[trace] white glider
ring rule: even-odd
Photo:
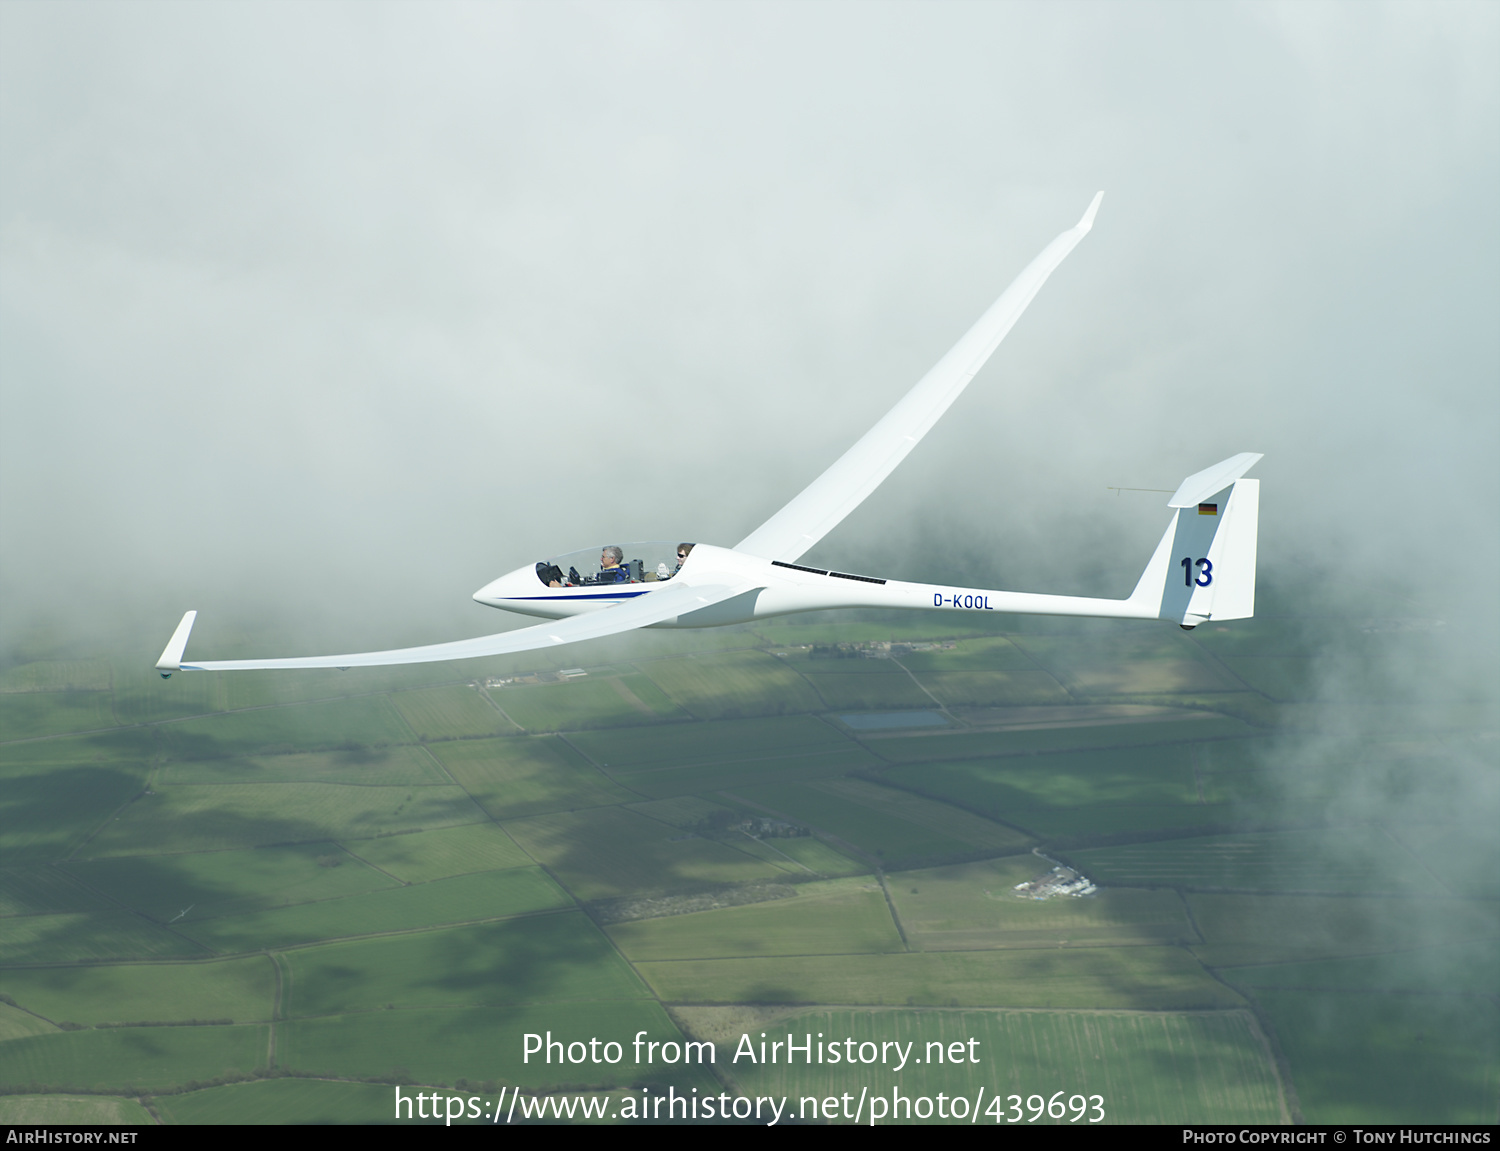
[[[561,556],[505,574],[474,593],[476,602],[553,621],[494,635],[419,647],[329,656],[219,661],[186,660],[185,650],[197,612],[186,612],[156,666],[165,678],[175,671],[360,667],[485,657],[557,646],[647,627],[717,626],[812,610],[870,607],[1172,620],[1189,629],[1205,621],[1253,616],[1258,518],[1258,481],[1241,478],[1262,456],[1244,452],[1185,479],[1168,503],[1175,514],[1129,598],[1118,600],[1025,593],[904,582],[802,566],[795,562],[848,515],[885,479],[942,416],[998,346],[1055,268],[1090,230],[1102,197],[1100,192],[1077,225],[1058,236],[1034,259],[960,341],[874,427],[812,483],[734,548],[687,544],[686,559],[670,544],[639,544]]]

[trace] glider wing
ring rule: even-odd
[[[676,584],[622,604],[564,619],[493,635],[418,647],[341,655],[271,659],[201,661],[185,659],[184,652],[195,612],[187,613],[155,667],[166,676],[177,670],[220,670],[343,668],[418,663],[484,657],[544,648],[616,634],[659,623],[705,608],[746,590],[738,586]]]
[[[1104,192],[1097,193],[1078,225],[1059,235],[1035,258],[970,330],[871,430],[788,504],[737,545],[736,550],[775,561],[794,562],[846,517],[887,477],[940,418],[992,354],[1054,270],[1090,229]]]

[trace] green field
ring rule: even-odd
[[[639,771],[620,777],[630,788],[647,796],[664,797],[692,794],[713,794],[732,788],[752,787],[761,784],[824,778],[871,770],[880,766],[879,761],[867,752],[852,745],[817,751],[806,755],[777,755],[758,759],[713,763],[696,766]]]
[[[759,651],[739,651],[644,663],[640,666],[647,676],[684,710],[697,719],[715,719],[821,711],[826,706],[806,680],[775,657]]]
[[[6,732],[8,738],[15,739],[110,728],[116,725],[108,691],[58,691],[48,692],[0,693],[0,729]]]
[[[568,895],[538,868],[513,868],[481,873],[248,914],[200,921],[185,920],[178,926],[182,934],[221,954],[226,954],[326,940],[497,918],[568,906]]]
[[[1495,973],[1500,969],[1500,939],[1482,939],[1473,942],[1418,948],[1354,958],[1221,969],[1220,974],[1235,985],[1250,988],[1273,988],[1342,990],[1355,989],[1421,993],[1440,986],[1447,994],[1484,996],[1493,993]]]
[[[419,746],[394,746],[379,748],[352,748],[326,752],[285,754],[169,763],[160,770],[156,778],[164,784],[329,782],[356,785],[386,785],[441,784],[451,782],[434,758]]]
[[[834,711],[863,711],[919,709],[932,707],[932,699],[911,679],[900,675],[876,676],[863,675],[807,674],[808,681],[815,689],[827,708]]]
[[[673,827],[622,808],[601,808],[539,817],[507,823],[506,830],[534,858],[541,862],[578,897],[587,900],[665,889],[697,889],[712,885],[760,882],[781,878],[785,871],[724,844],[685,835]]]
[[[635,813],[682,830],[699,830],[706,820],[727,819],[734,817],[735,809],[718,802],[693,796],[683,796],[669,799],[644,801],[627,805],[627,809]]]
[[[1190,804],[1196,798],[1189,747],[1128,748],[1115,752],[1072,752],[931,763],[883,770],[880,776],[895,786],[949,801],[992,818],[1009,820],[1019,810],[1068,808],[1077,805]]]
[[[1195,838],[1072,852],[1069,860],[1106,884],[1147,886],[1166,885],[1203,890],[1371,894],[1413,893],[1431,888],[1433,879],[1410,854],[1376,828],[1331,828],[1312,831],[1283,831]]]
[[[855,857],[852,851],[841,851],[811,836],[788,839],[765,840],[763,846],[766,851],[792,860],[813,875],[822,876],[846,876],[868,873],[872,866]]]
[[[423,1007],[524,1005],[529,1002],[614,1001],[649,998],[649,992],[596,927],[579,913],[537,916],[297,949],[281,957],[284,985],[282,1011],[283,1018],[313,1017],[392,1007]]]
[[[275,971],[270,959],[258,957],[203,963],[120,964],[107,966],[15,969],[0,971],[0,989],[24,1008],[55,1023],[72,1022],[93,1026],[102,1023],[177,1023],[197,1020],[270,1021],[275,997]]]
[[[409,787],[369,786],[322,783],[164,785],[142,794],[87,845],[83,858],[213,850],[360,837],[478,822],[485,816],[471,797],[459,786],[417,785]]]
[[[161,730],[166,754],[173,760],[199,760],[290,751],[309,751],[410,742],[414,735],[387,697],[379,695],[276,707],[264,706],[203,718],[162,725]]]
[[[1190,642],[1196,647],[1221,657],[1235,655],[1276,655],[1306,657],[1313,654],[1330,641],[1346,637],[1350,631],[1344,621],[1321,618],[1298,617],[1264,611],[1251,628],[1230,624],[1209,626],[1198,629],[1192,634]]]
[[[799,716],[687,724],[650,730],[582,734],[570,737],[570,742],[593,761],[617,775],[668,768],[718,763],[733,763],[851,747],[849,738],[833,727],[809,716]]]
[[[0,777],[8,779],[32,774],[55,767],[85,765],[117,767],[122,764],[146,766],[156,757],[158,738],[154,729],[123,728],[101,733],[22,740],[18,742],[0,741]]]
[[[840,954],[855,952],[895,952],[904,950],[879,885],[867,879],[847,879],[799,885],[789,899],[613,925],[606,932],[631,961],[773,955]]]
[[[949,615],[941,616],[882,613],[883,618],[871,618],[871,612],[846,611],[834,613],[817,613],[769,619],[755,623],[755,632],[768,642],[768,651],[817,645],[881,642],[924,642],[934,640],[955,640],[986,635],[995,630],[993,620],[977,614]]]
[[[263,1025],[243,1026],[192,1026],[92,1029],[15,1039],[5,1045],[6,1058],[0,1065],[0,1086],[55,1090],[64,1093],[81,1090],[148,1092],[190,1082],[201,1082],[227,1075],[245,1076],[265,1066],[268,1047],[268,1027]]]
[[[1019,898],[1012,888],[1048,872],[1053,865],[1029,853],[996,860],[893,874],[889,878],[890,896],[913,948],[937,951],[1007,948],[1055,948],[1063,945],[1096,947],[1190,943],[1199,941],[1185,906],[1177,893],[1129,889],[1100,891],[1093,896],[1036,901]]]
[[[646,675],[629,674],[574,679],[563,683],[513,686],[492,690],[491,697],[513,722],[528,732],[554,732],[651,724],[687,717]]]
[[[0,792],[0,852],[7,867],[60,858],[84,844],[143,789],[147,773],[145,766],[126,760],[106,765],[83,765],[63,764],[33,767],[27,774],[9,773]]]
[[[1211,714],[1185,712],[1173,717],[1141,722],[1069,724],[1056,708],[1049,707],[1038,712],[1053,718],[1049,724],[1027,723],[1008,730],[991,730],[945,734],[923,734],[885,738],[872,742],[882,758],[896,764],[1021,756],[1030,754],[1098,748],[1113,751],[1150,745],[1184,744],[1199,741],[1239,737],[1254,733],[1244,722]]]
[[[1086,635],[1025,635],[1013,637],[1016,645],[1042,667],[1055,674],[1069,690],[1080,695],[1149,694],[1243,690],[1237,682],[1186,636],[1169,634],[1164,628],[1150,627],[1139,628],[1115,628]]]
[[[1003,1006],[1049,1008],[1103,1007],[1144,1011],[1211,1010],[1242,1006],[1241,997],[1211,977],[1179,948],[1141,947],[1117,948],[1067,948],[870,955],[812,956],[637,962],[637,969],[665,1001],[692,1004],[778,1004],[825,1003],[840,997],[847,1003],[877,1006]]]
[[[1124,837],[1145,838],[1151,835],[1195,834],[1249,830],[1275,822],[1274,813],[1266,810],[1269,805],[1243,804],[1132,804],[1089,804],[1065,807],[1018,807],[1007,809],[1006,820],[1040,838],[1051,839],[1060,849],[1083,847]]]
[[[145,660],[70,650],[0,668],[0,1088],[0,1118],[21,1123],[391,1122],[394,1090],[478,1091],[488,1105],[503,1087],[635,1101],[663,1092],[838,1097],[1001,1096],[1100,1096],[1107,1123],[1494,1122],[1500,1070],[1494,983],[1500,923],[1493,716],[1480,697],[1417,698],[1388,673],[1405,635],[1356,618],[1264,618],[1196,629],[1091,621],[840,613],[700,632],[655,631],[500,659],[358,672],[157,676]],[[740,1035],[790,1031],[870,1042],[940,1042],[982,1052],[981,1063],[791,1067],[732,1060]],[[720,1045],[715,1066],[524,1058],[524,1036],[630,1044],[639,1031],[658,1043],[707,1037]],[[1062,861],[1099,885],[1089,896],[1027,899],[1014,891]],[[1362,663],[1333,691],[1308,673],[1331,651]],[[266,637],[204,636],[227,655],[266,649]],[[942,727],[878,726],[893,711],[941,716]]]
[[[981,672],[977,671],[931,672],[913,673],[920,685],[940,703],[949,708],[977,708],[1062,705],[1070,702],[1070,697],[1054,676],[1044,671],[1024,668],[1024,670]]]
[[[1014,852],[1029,842],[1024,835],[994,822],[933,801],[895,791],[864,780],[839,778],[805,783],[736,788],[733,795],[765,811],[810,827],[890,867],[910,866],[912,862]]]
[[[788,661],[788,665],[803,675],[829,710],[921,709],[932,706],[932,700],[913,678],[892,661],[856,660],[802,660]]]
[[[156,1105],[166,1122],[174,1124],[215,1124],[219,1125],[362,1124],[394,1121],[392,1086],[307,1078],[280,1078],[230,1084],[177,1095],[157,1097]]]
[[[890,1067],[841,1064],[814,1067],[752,1064],[743,1059],[728,1071],[744,1093],[788,1095],[799,1109],[846,1092],[859,1099],[864,1091],[886,1103],[879,1116],[887,1122],[920,1122],[920,1114],[903,1113],[896,1100],[904,1096],[909,1109],[916,1096],[934,1097],[940,1092],[962,1097],[966,1114],[979,1098],[979,1123],[1031,1121],[1083,1127],[1099,1114],[1106,1123],[1169,1124],[1192,1123],[1279,1124],[1290,1118],[1265,1044],[1247,1011],[1227,1011],[1208,1014],[1059,1012],[844,1010],[798,1013],[764,1026],[768,1036],[794,1035],[801,1045],[809,1035],[868,1042],[912,1044],[911,1057],[922,1058],[933,1044],[959,1044],[965,1061],[958,1064],[910,1064],[897,1075]],[[1045,1101],[1062,1090],[1061,1119],[1027,1109],[1026,1100],[1040,1091]],[[718,1023],[707,1009],[680,1013],[688,1025]],[[1068,1110],[1064,1101],[1079,1094],[1085,1097]],[[721,1026],[715,1030],[728,1038],[735,1029]],[[1084,1105],[1095,1094],[1101,1099],[1095,1108]],[[997,1095],[1002,1099],[998,1112],[990,1110]],[[1021,1096],[1013,1112],[1010,1095]]]
[[[712,796],[724,789],[777,781],[827,777],[878,766],[879,761],[831,724],[802,716],[693,724],[647,732],[615,732],[586,734],[569,737],[574,745],[636,793],[659,798],[697,794]]]
[[[111,910],[112,906],[108,900],[82,886],[69,875],[55,867],[37,866],[16,870],[0,870],[0,917],[31,914]]]
[[[388,692],[394,694],[404,690],[452,683],[463,674],[464,664],[457,663],[445,665],[411,665],[371,669],[356,680],[337,670],[294,670],[285,675],[266,676],[255,672],[230,673],[220,676],[223,707],[230,710],[300,704],[305,701],[326,701]]]
[[[997,636],[984,638],[960,640],[953,648],[906,652],[895,657],[902,666],[915,672],[1001,672],[1035,670],[1037,666],[1028,655],[1009,638]]]
[[[204,956],[210,953],[203,946],[184,936],[152,923],[133,913],[121,911],[95,913],[35,915],[5,919],[3,963],[64,963],[85,961]]]
[[[1124,694],[1141,695],[1241,691],[1245,685],[1220,668],[1206,661],[1165,659],[1142,664],[1120,665],[1111,663],[1090,665],[1067,664],[1053,665],[1054,674],[1067,690],[1076,697],[1093,697]]]
[[[1490,901],[1246,895],[1189,893],[1185,899],[1206,943],[1194,951],[1209,966],[1226,967],[1364,955],[1500,937],[1500,908]]]
[[[135,909],[157,923],[196,923],[201,920],[300,903],[331,899],[397,885],[397,880],[365,864],[332,842],[323,842],[295,846],[167,855],[139,856],[64,864],[61,868],[83,885],[111,901]]]
[[[431,746],[451,776],[491,816],[500,819],[626,802],[640,797],[612,782],[557,736],[456,742]]]
[[[993,855],[1007,853],[1027,843],[1027,839],[1010,828],[942,803],[935,802],[869,781],[856,779],[840,779],[809,783],[807,788],[876,815],[899,819],[931,832],[940,833],[970,849]]]
[[[638,1066],[632,1061],[578,1065],[523,1060],[523,1035],[549,1032],[568,1041],[608,1035],[628,1042],[642,1029],[657,1040],[678,1039],[680,1033],[659,1004],[647,999],[598,1003],[554,1003],[507,1008],[476,1007],[378,1011],[288,1022],[277,1027],[279,1056],[289,1069],[344,1078],[371,1077],[413,1078],[416,1082],[452,1084],[461,1078],[543,1088],[565,1085],[580,1088],[674,1084],[679,1092],[720,1090],[710,1072],[696,1066]]]
[[[111,670],[107,659],[90,660],[41,660],[17,665],[0,670],[0,694],[21,693],[75,691],[112,691]]]
[[[0,1123],[19,1126],[146,1126],[152,1123],[151,1116],[138,1101],[107,1096],[57,1094],[53,1095],[13,1095],[0,1098]]]
[[[49,1034],[59,1030],[58,1027],[20,1008],[0,1001],[0,1042],[35,1035]]]
[[[532,860],[498,827],[491,824],[470,824],[451,828],[364,840],[349,841],[343,845],[347,851],[398,880],[408,883],[421,883],[452,876],[528,865]]]
[[[1274,1026],[1296,1083],[1302,1111],[1310,1123],[1393,1123],[1493,1124],[1496,1120],[1500,1057],[1493,1039],[1500,1028],[1500,1011],[1492,996],[1394,995],[1384,992],[1337,993],[1259,990],[1254,997]]]
[[[448,686],[393,693],[390,699],[412,731],[422,738],[451,738],[514,733],[518,729],[477,688],[464,686]]]

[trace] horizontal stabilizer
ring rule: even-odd
[[[1187,477],[1168,502],[1168,506],[1174,508],[1194,507],[1241,477],[1264,456],[1260,453],[1241,453],[1211,467]]]

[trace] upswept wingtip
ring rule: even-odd
[[[174,671],[180,670],[181,661],[197,614],[196,610],[190,610],[184,614],[162,654],[155,666],[163,678],[169,678]]]
[[[1079,230],[1086,232],[1090,230],[1105,192],[1101,189],[1096,194],[1077,226]]]

